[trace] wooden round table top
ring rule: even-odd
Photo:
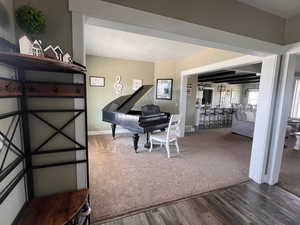
[[[29,202],[27,206],[24,210],[17,224],[20,225],[65,225],[69,223],[80,210],[86,202],[88,198],[88,189],[83,189],[76,191],[56,194],[51,196],[34,199]]]

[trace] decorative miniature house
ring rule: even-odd
[[[20,53],[23,54],[33,55],[32,48],[33,44],[31,40],[25,35],[23,36],[19,39],[19,43]]]
[[[41,45],[42,42],[39,40],[35,40],[32,45],[32,55],[37,56],[44,56],[43,49]]]
[[[59,46],[57,46],[53,49],[56,51],[58,58],[57,59],[61,61],[63,61],[63,52]]]
[[[52,45],[49,45],[48,47],[44,49],[44,56],[48,58],[57,59],[59,59],[57,52],[55,50]]]
[[[63,56],[63,62],[68,63],[72,63],[72,59],[69,53],[65,53]]]

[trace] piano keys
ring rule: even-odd
[[[149,133],[158,130],[163,130],[167,128],[169,122],[170,114],[166,112],[160,112],[159,106],[151,105],[147,105],[142,107],[142,111],[132,110],[134,106],[154,85],[143,85],[136,91],[131,95],[122,96],[116,99],[107,105],[102,109],[103,115],[102,121],[111,123],[112,131],[112,135],[115,139],[115,134],[116,126],[120,126],[128,130],[133,133],[133,143],[135,152],[137,152],[138,147],[139,135],[146,133],[147,137],[145,147],[150,149],[149,137]]]

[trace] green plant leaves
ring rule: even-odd
[[[46,26],[46,19],[44,15],[41,11],[34,8],[28,5],[26,5],[19,7],[16,11],[16,21],[19,27],[25,32],[29,34],[39,34],[43,32],[45,30]]]

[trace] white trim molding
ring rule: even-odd
[[[300,42],[296,42],[298,43],[295,43],[284,46],[284,53],[289,54],[298,54],[299,56],[300,52]]]
[[[286,54],[283,58],[281,65],[282,65],[281,70],[280,79],[278,83],[278,93],[276,105],[275,114],[273,119],[272,136],[272,140],[270,148],[269,160],[268,165],[268,173],[267,182],[272,185],[277,183],[279,179],[280,170],[281,170],[282,157],[284,149],[285,138],[288,118],[292,104],[295,80],[295,76],[297,56],[296,54]]]
[[[280,60],[280,56],[273,56],[265,57],[263,60],[261,73],[260,88],[257,111],[256,114],[255,126],[253,138],[250,164],[249,175],[251,179],[258,183],[267,183],[269,174],[268,167],[268,160],[271,153],[274,149],[271,149],[272,133],[272,125],[274,117],[274,113],[276,100],[278,87],[277,87],[279,75]]]
[[[187,70],[181,72],[181,76],[187,76],[195,74],[199,74],[204,73],[216,71],[224,69],[229,69],[231,68],[243,66],[250,65],[258,63],[261,63],[263,59],[262,57],[253,56],[249,55],[245,55],[247,56],[243,56],[215,63]]]
[[[84,33],[85,16],[79,13],[74,13],[73,11],[72,16],[72,26],[73,34],[72,32],[73,46],[73,59],[81,64],[85,65],[85,31]],[[80,189],[86,188],[88,185],[88,179],[87,174],[88,172],[87,163],[82,163],[80,164],[76,164],[76,168],[77,188]],[[75,120],[75,139],[80,143],[84,143],[87,147],[88,143],[85,143],[85,125],[84,116]],[[81,109],[79,108],[84,108],[84,103],[83,99],[74,99],[74,108]],[[76,160],[86,160],[86,155],[84,151],[76,151]],[[78,83],[82,82],[83,77],[82,75],[74,74],[73,79],[74,83]]]

